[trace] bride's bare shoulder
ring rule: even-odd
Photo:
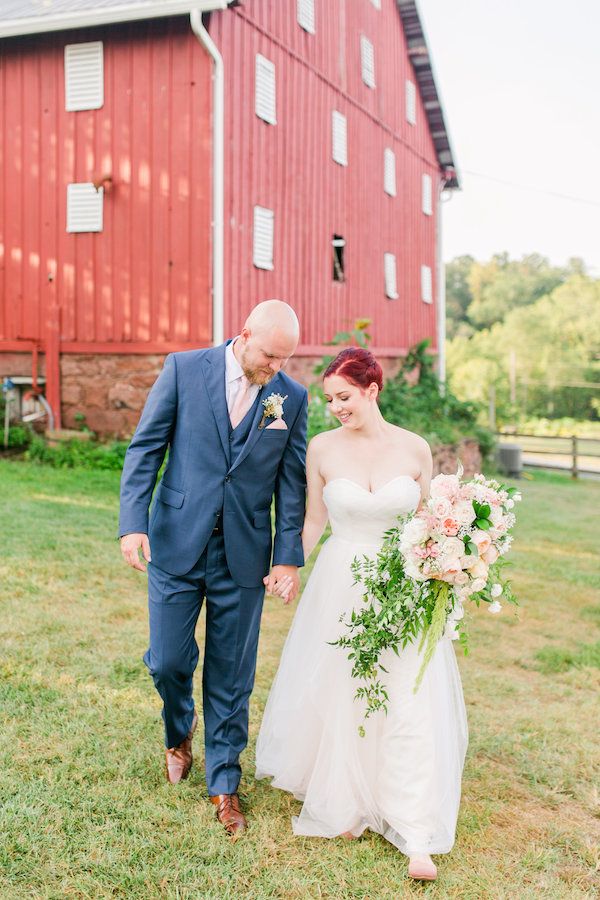
[[[388,423],[392,431],[392,435],[395,440],[406,448],[411,449],[417,453],[422,454],[431,454],[430,446],[426,439],[416,433],[395,425]]]
[[[341,429],[336,428],[331,430],[321,432],[312,437],[308,445],[308,453],[313,457],[319,457],[337,443]]]

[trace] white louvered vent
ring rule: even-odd
[[[385,287],[386,296],[391,299],[398,299],[397,287],[396,266],[396,258],[394,254],[390,253],[384,253],[384,265]]]
[[[373,45],[366,36],[361,35],[360,41],[362,80],[369,88],[375,88],[375,69],[374,50]]]
[[[314,34],[315,32],[315,15],[314,0],[297,0],[297,20],[300,26],[309,33]]]
[[[271,124],[276,124],[276,99],[275,64],[260,54],[257,53],[255,67],[255,109],[256,115],[265,121]]]
[[[416,123],[416,87],[413,81],[406,80],[405,90],[406,98],[406,119],[410,124],[415,125]]]
[[[253,263],[258,268],[269,270],[273,270],[274,214],[273,210],[258,206],[254,206],[254,213],[253,238]]]
[[[396,159],[394,151],[390,148],[385,148],[384,153],[384,191],[391,196],[396,196]]]
[[[432,197],[432,177],[428,174],[423,174],[422,179],[422,209],[423,213],[430,216],[433,214]]]
[[[103,187],[96,191],[94,184],[90,183],[72,183],[67,185],[67,204],[66,231],[71,233],[84,232],[101,232],[103,228]]]
[[[95,109],[102,108],[104,101],[103,45],[101,41],[85,43],[71,44],[65,46],[64,51],[65,86],[65,110],[70,111]]]
[[[347,124],[346,117],[335,109],[332,113],[332,156],[334,160],[341,165],[347,166]]]
[[[433,303],[432,288],[432,271],[430,267],[422,264],[421,269],[421,293],[423,302]]]

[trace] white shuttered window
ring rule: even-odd
[[[271,124],[276,124],[276,95],[275,64],[260,54],[257,54],[255,65],[255,112],[258,117]]]
[[[427,303],[433,303],[432,288],[432,271],[431,267],[422,264],[421,269],[421,290],[422,300]]]
[[[364,83],[371,88],[375,88],[375,69],[374,50],[373,45],[366,36],[361,35],[360,41],[361,61],[362,78]]]
[[[315,34],[315,15],[314,0],[297,0],[297,20],[299,24],[303,29],[311,34]]]
[[[380,10],[381,8],[381,0],[371,0],[372,4],[376,9]]]
[[[336,110],[332,111],[332,156],[334,160],[341,165],[348,166],[347,155],[347,124],[346,117],[341,113]]]
[[[433,214],[432,197],[432,177],[428,174],[423,174],[422,179],[422,209],[423,213],[430,216]]]
[[[405,90],[406,112],[406,119],[410,124],[415,125],[416,123],[416,85],[410,80],[406,80]]]
[[[104,100],[103,45],[101,41],[65,45],[64,52],[65,84],[65,111],[73,111],[95,109],[102,108]]]
[[[273,210],[258,206],[254,206],[254,211],[253,234],[253,263],[258,268],[269,270],[273,270],[274,214]]]
[[[384,191],[391,196],[396,196],[396,159],[394,151],[390,148],[385,148],[384,153]]]
[[[384,267],[385,289],[386,296],[391,299],[398,299],[397,287],[396,266],[396,258],[394,254],[390,253],[384,253]]]
[[[103,187],[96,191],[94,184],[90,183],[72,183],[67,185],[67,204],[66,231],[71,233],[90,232],[101,232],[103,228]]]

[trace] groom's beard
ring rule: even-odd
[[[262,386],[266,385],[272,380],[276,373],[271,370],[255,369],[251,369],[244,367],[244,373],[251,384]]]

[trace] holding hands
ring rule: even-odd
[[[277,565],[273,566],[268,576],[263,579],[267,592],[281,597],[286,605],[293,601],[299,593],[300,581],[298,569],[296,566]]]

